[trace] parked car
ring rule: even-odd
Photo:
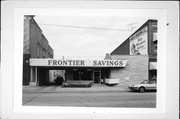
[[[140,83],[140,84],[135,85],[131,85],[128,87],[130,90],[137,91],[142,92],[140,93],[147,91],[156,91],[156,84],[157,86],[156,81],[153,81],[145,80],[141,82]]]

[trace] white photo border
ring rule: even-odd
[[[158,38],[158,53],[157,62],[158,66],[157,73],[158,71],[157,78],[158,79],[166,79],[165,75],[161,75],[166,73],[167,72],[163,69],[166,69],[166,65],[164,65],[166,60],[163,60],[165,56],[166,55],[161,52],[166,50],[165,43],[166,45],[165,38],[166,20],[165,11],[163,10],[155,10],[139,9],[133,10],[135,9],[49,9],[28,9],[24,8],[26,9],[16,9],[15,12],[15,21],[14,34],[15,38],[14,47],[14,81],[14,87],[18,87],[14,89],[14,103],[15,111],[40,112],[42,111],[46,113],[55,113],[53,112],[60,113],[80,113],[78,112],[85,113],[101,112],[112,113],[116,113],[120,112],[127,113],[156,113],[165,112],[165,103],[166,99],[165,90],[160,90],[162,89],[166,89],[165,84],[165,80],[158,80],[157,83],[157,98],[156,102],[157,104],[157,108],[137,108],[136,111],[133,107],[131,108],[98,108],[90,107],[92,108],[78,107],[62,107],[40,106],[22,106],[22,80],[18,80],[23,78],[22,77],[22,65],[23,59],[22,55],[23,51],[23,20],[24,15],[41,15],[49,17],[53,15],[60,16],[91,16],[95,17],[96,16],[101,17],[99,16],[105,17],[103,16],[110,17],[128,17],[130,16],[136,18],[146,17],[150,19],[156,19],[158,22],[158,36],[162,36]]]
[[[116,118],[120,117],[133,118],[131,117],[144,118],[145,115],[149,118],[154,117],[158,119],[160,117],[166,116],[167,112],[167,99],[169,95],[167,95],[167,88],[169,84],[167,84],[167,60],[166,62],[167,54],[167,42],[166,38],[167,28],[166,24],[168,21],[167,17],[169,12],[165,9],[159,8],[157,7],[156,9],[151,6],[151,9],[147,9],[144,7],[142,7],[142,3],[139,3],[134,2],[130,3],[126,3],[126,5],[130,4],[129,8],[125,8],[121,6],[117,9],[113,8],[114,2],[111,7],[106,8],[106,4],[101,8],[93,7],[85,8],[81,8],[82,4],[89,4],[87,3],[83,3],[77,8],[76,4],[71,7],[64,8],[59,4],[61,7],[57,8],[53,8],[51,4],[49,8],[40,8],[45,4],[39,6],[32,7],[33,3],[32,3],[30,8],[26,2],[25,3],[29,8],[25,8],[15,7],[19,5],[11,6],[11,10],[15,11],[14,12],[11,17],[14,19],[14,33],[9,35],[15,36],[13,40],[9,40],[7,42],[11,41],[11,47],[13,44],[13,49],[7,51],[13,51],[13,58],[8,59],[8,61],[13,62],[13,72],[11,74],[13,78],[1,88],[1,93],[5,89],[9,91],[8,87],[8,83],[14,83],[10,87],[12,93],[8,94],[10,98],[8,101],[12,99],[11,103],[9,107],[13,107],[10,112],[11,116],[7,114],[8,109],[6,109],[5,117],[15,117],[36,118],[40,117],[47,118],[52,118],[50,117],[58,118],[58,116],[62,116],[70,118],[74,114],[73,118],[79,118],[80,114],[87,118],[94,118],[98,117],[103,118]],[[157,93],[156,108],[99,108],[89,107],[91,108],[83,107],[65,107],[33,106],[22,106],[22,71],[23,49],[23,31],[24,15],[40,15],[57,16],[57,14],[63,16],[95,16],[99,16],[103,15],[108,16],[116,16],[120,15],[124,17],[146,17],[153,18],[158,20],[158,47],[157,70],[157,78],[162,80],[158,80],[157,87]],[[5,69],[9,64],[4,61],[6,60],[2,58],[2,69]],[[1,85],[3,84],[4,80],[8,74],[8,72],[2,71],[2,72],[6,73],[2,75],[3,82],[1,80]],[[6,53],[3,53],[7,48],[5,48],[6,44],[4,46],[2,45],[2,55]],[[136,4],[136,5],[140,4],[138,9],[133,7],[132,8],[132,4]],[[146,7],[149,5],[148,2],[143,3]],[[4,40],[6,39],[2,36],[2,43],[5,43]],[[2,96],[3,101],[0,102],[3,104],[2,102],[5,102],[5,100]],[[92,2],[91,2],[91,4],[97,4]],[[5,95],[4,92],[1,96]],[[179,82],[176,79],[175,82]],[[38,114],[44,114],[40,116]],[[50,3],[46,3],[47,5]],[[151,4],[153,5],[157,3]],[[123,13],[126,12],[126,14]]]

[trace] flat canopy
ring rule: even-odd
[[[35,58],[31,58],[30,61],[30,66],[38,66],[59,67],[125,67],[127,63],[127,60],[75,60],[71,59],[73,60],[65,59],[43,59]]]

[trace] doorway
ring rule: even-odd
[[[99,69],[94,69],[93,75],[94,77],[94,83],[96,84],[100,84],[101,82],[101,70]]]

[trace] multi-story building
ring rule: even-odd
[[[129,37],[119,46],[113,51],[110,53],[111,57],[115,56],[120,55],[121,57],[126,55],[133,56],[140,56],[138,57],[147,56],[148,58],[148,79],[151,80],[156,80],[157,74],[157,68],[156,64],[157,60],[157,24],[157,20],[149,20],[146,22],[137,30]]]
[[[24,16],[24,38],[23,55],[23,85],[29,85],[30,79],[30,72],[29,59],[32,58],[53,58],[53,50],[49,44],[48,40],[46,38],[43,34],[41,29],[34,19],[34,15],[26,15],[28,16]]]

